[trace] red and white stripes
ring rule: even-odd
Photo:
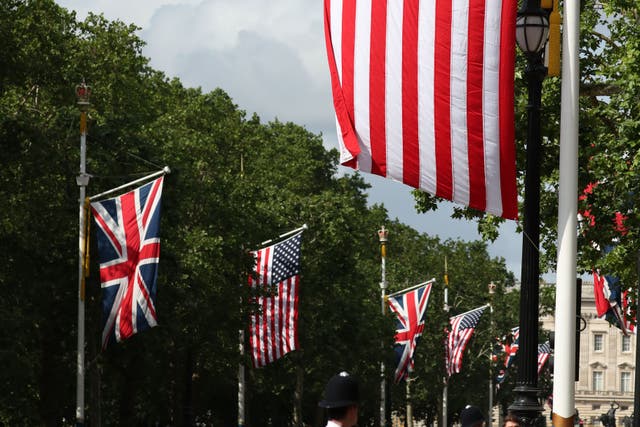
[[[271,280],[273,260],[273,245],[255,252],[257,279],[250,278],[249,283],[252,290],[270,294],[256,297],[256,302],[261,311],[250,316],[250,343],[254,367],[262,367],[280,358],[287,353],[299,348],[297,330],[299,275],[295,275],[278,283],[271,284]]]
[[[441,197],[507,218],[517,218],[517,193],[515,171],[514,117],[514,80],[516,0],[325,0],[325,33],[342,164],[367,172],[394,179]]]

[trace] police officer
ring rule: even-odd
[[[319,406],[326,409],[326,412],[328,421],[325,427],[352,427],[356,426],[358,418],[358,409],[359,391],[357,381],[348,373],[343,371],[330,379],[325,388],[324,395],[324,399],[319,402]]]

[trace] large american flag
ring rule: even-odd
[[[548,341],[538,345],[537,373],[539,376],[546,363],[549,359],[551,354],[551,349]]]
[[[255,298],[260,311],[250,316],[250,344],[253,363],[255,367],[261,367],[278,359],[287,353],[299,348],[297,332],[298,302],[300,276],[300,251],[302,231],[291,237],[275,244],[253,252],[256,261],[255,277],[249,277],[249,285],[256,292],[262,293]]]
[[[160,204],[163,181],[161,177],[134,190],[114,198],[91,203],[91,207],[97,227],[97,237],[102,293],[103,319],[102,347],[104,350],[111,341],[121,342],[138,332],[157,325],[155,302],[157,286],[157,271],[160,249],[159,227],[160,223]]]
[[[413,369],[414,365],[413,357],[417,342],[423,331],[425,326],[424,319],[433,283],[429,282],[424,285],[398,295],[390,296],[388,302],[391,309],[397,316],[397,325],[395,339],[395,349],[397,364],[394,377],[397,383],[406,378]]]
[[[516,0],[325,0],[324,7],[326,45],[342,164],[366,172],[393,179],[443,198],[510,219],[517,218],[517,201],[514,124],[514,88]]]
[[[484,310],[489,306],[486,305],[467,312],[450,318],[450,329],[445,347],[445,355],[446,353],[445,363],[448,376],[452,375],[460,372],[462,365],[462,359],[464,351]]]

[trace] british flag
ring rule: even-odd
[[[423,331],[425,326],[424,321],[425,314],[433,282],[429,282],[422,286],[388,298],[388,302],[391,309],[397,316],[397,326],[395,338],[395,349],[397,364],[395,372],[395,381],[397,383],[406,378],[413,369],[414,365],[413,357],[417,342]]]
[[[160,249],[159,227],[160,223],[160,203],[163,181],[161,177],[134,190],[114,198],[90,203],[97,227],[97,237],[102,293],[103,321],[102,348],[105,349],[110,342],[120,342],[143,330],[148,329],[157,325],[155,302],[157,286],[157,271]]]
[[[519,348],[519,326],[518,326],[511,329],[511,333],[505,345],[505,351],[506,355],[505,364],[505,368],[509,368],[515,360],[517,352]]]
[[[486,305],[467,312],[450,318],[450,323],[451,329],[448,334],[447,342],[445,346],[446,357],[445,362],[447,373],[449,377],[455,373],[459,373],[462,366],[462,359],[464,351],[484,310],[489,306]]]

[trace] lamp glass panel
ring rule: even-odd
[[[516,38],[518,45],[522,51],[529,53],[535,53],[540,51],[544,46],[547,40],[549,31],[547,18],[545,16],[535,15],[524,15],[519,17],[518,18],[516,24]]]

